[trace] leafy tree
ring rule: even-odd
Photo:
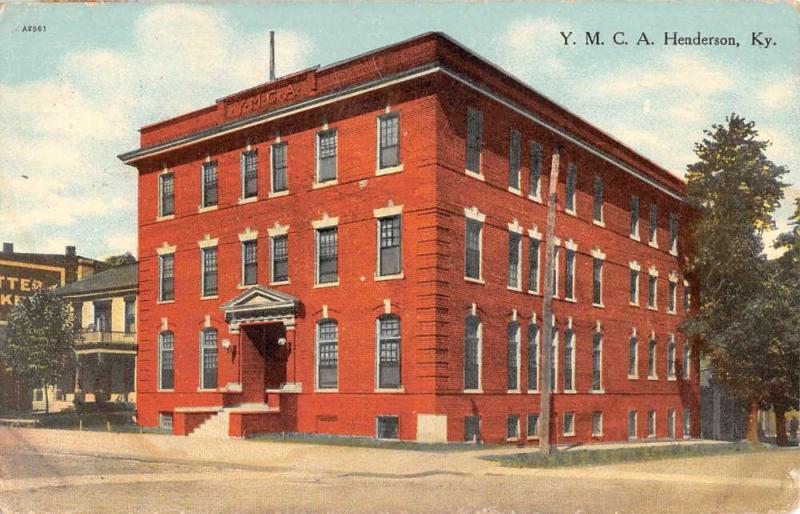
[[[110,256],[105,258],[104,261],[112,266],[117,266],[133,264],[137,262],[136,258],[129,252],[126,251],[125,253],[117,255]]]
[[[705,352],[721,381],[748,401],[750,408],[748,423],[748,440],[757,441],[757,415],[759,403],[770,400],[769,386],[775,372],[770,357],[771,344],[782,337],[779,326],[772,317],[777,306],[767,300],[774,283],[770,278],[771,268],[763,254],[763,231],[776,227],[772,215],[783,197],[784,184],[780,179],[788,170],[771,162],[764,154],[769,142],[759,140],[754,123],[732,113],[723,125],[715,124],[693,148],[699,160],[687,167],[687,186],[690,203],[700,212],[691,225],[691,246],[688,275],[699,291],[699,305],[684,325],[687,334],[702,340]]]
[[[30,295],[21,299],[10,312],[7,320],[6,341],[2,348],[2,361],[14,374],[17,380],[31,387],[44,387],[46,392],[48,385],[55,384],[62,377],[70,357],[74,344],[80,336],[79,328],[74,322],[72,311],[67,302],[55,295],[51,289],[39,288]],[[49,401],[45,393],[46,412],[49,412]]]

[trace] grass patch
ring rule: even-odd
[[[770,450],[771,446],[762,444],[754,445],[746,442],[723,444],[682,444],[651,446],[639,446],[630,448],[562,451],[549,456],[544,456],[535,451],[508,455],[497,455],[482,457],[487,460],[500,462],[503,466],[514,467],[550,468],[564,466],[585,466],[648,461],[677,458],[698,457],[752,452]]]
[[[360,436],[349,436],[303,433],[294,432],[285,434],[277,433],[269,433],[259,434],[249,437],[248,440],[267,442],[273,441],[340,446],[414,451],[441,452],[467,451],[479,449],[500,448],[500,445],[486,444],[476,445],[472,443],[420,443],[408,441],[384,440]]]

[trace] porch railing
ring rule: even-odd
[[[122,331],[97,331],[83,330],[83,343],[136,343],[136,334]]]

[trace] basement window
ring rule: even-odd
[[[169,412],[159,412],[159,428],[164,431],[172,432],[173,426],[173,414]]]
[[[384,439],[395,440],[399,439],[399,416],[376,416],[377,438],[380,439]]]

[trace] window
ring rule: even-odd
[[[656,369],[656,359],[657,343],[655,338],[651,337],[648,342],[648,378],[657,378]]]
[[[668,312],[673,313],[673,315],[676,311],[677,291],[677,281],[669,281],[668,304]]]
[[[631,198],[630,217],[630,237],[636,240],[639,240],[639,205],[640,205],[638,196],[633,195]]]
[[[595,257],[593,260],[593,304],[598,305],[602,305],[602,278],[603,260],[599,258]]]
[[[399,113],[391,113],[378,117],[379,133],[379,147],[378,151],[379,169],[389,168],[399,166],[400,162],[399,145]]]
[[[317,183],[321,183],[336,180],[337,176],[337,131],[334,129],[318,132],[317,137]]]
[[[575,336],[572,329],[567,329],[564,336],[565,342],[564,371],[564,391],[574,391],[575,387]]]
[[[550,364],[550,385],[551,391],[555,391],[557,382],[557,374],[558,366],[557,368],[558,356],[558,332],[557,328],[554,323],[552,329],[552,333],[551,340],[552,350]]]
[[[174,254],[160,255],[160,286],[159,301],[167,301],[174,300]]]
[[[125,333],[132,334],[136,332],[136,309],[135,296],[130,298],[125,298]]]
[[[667,424],[668,434],[668,438],[673,439],[675,438],[675,408],[668,408]]]
[[[567,247],[565,258],[565,299],[575,300],[575,293],[574,289],[575,283],[575,266],[576,250]]]
[[[506,438],[510,440],[519,438],[519,415],[513,414],[507,416],[507,433]]]
[[[111,301],[95,301],[93,304],[95,322],[94,327],[97,332],[111,332]]]
[[[598,223],[603,224],[603,184],[601,176],[595,176],[594,179],[593,210],[593,220]]]
[[[215,160],[211,162],[207,162],[202,165],[202,202],[201,207],[204,208],[217,205],[218,201],[217,176],[217,164]]]
[[[541,242],[540,239],[530,238],[529,245],[529,290],[534,293],[539,293],[539,272],[540,250],[540,246]]]
[[[683,412],[683,438],[691,438],[691,414],[690,409],[684,407]]]
[[[201,389],[217,389],[217,343],[218,335],[216,329],[206,329],[201,334],[201,363],[202,367],[201,378]]]
[[[379,240],[378,271],[379,276],[386,276],[399,275],[401,272],[401,220],[399,215],[378,219]]]
[[[565,210],[575,215],[576,209],[575,199],[576,195],[577,168],[574,163],[568,163],[565,190]]]
[[[594,332],[593,336],[592,355],[592,391],[602,391],[602,334],[599,332]]]
[[[638,378],[638,339],[635,331],[631,336],[629,340],[629,365],[628,374],[630,378]]]
[[[399,439],[399,416],[376,416],[376,423],[377,439],[392,439],[394,440]]]
[[[650,204],[649,209],[648,232],[648,240],[651,245],[657,247],[657,206],[654,204]]]
[[[279,236],[271,237],[272,251],[272,259],[271,270],[272,282],[276,283],[281,282],[285,282],[289,280],[288,269],[288,235],[283,235]]]
[[[684,282],[683,299],[684,307],[684,313],[688,313],[690,308],[690,297],[691,299],[689,285],[685,280]]]
[[[538,390],[539,358],[539,331],[538,326],[534,323],[529,323],[528,346],[528,361],[527,365],[528,371],[528,382],[527,386],[528,390],[533,391]]]
[[[481,276],[481,239],[482,223],[476,220],[467,218],[466,223],[466,257],[465,276],[472,279],[480,280]]]
[[[656,435],[656,414],[655,410],[648,410],[647,433],[647,438],[654,438]]]
[[[648,277],[648,308],[655,309],[657,308],[657,275],[650,273]]]
[[[335,320],[327,319],[323,319],[317,323],[317,384],[319,389],[336,389],[338,385],[338,325]]]
[[[539,413],[532,413],[527,415],[527,438],[533,438],[538,437],[538,427]]]
[[[159,334],[159,368],[158,385],[159,389],[169,390],[174,388],[174,332],[166,331]]]
[[[676,345],[675,338],[674,334],[670,334],[668,343],[667,362],[667,372],[668,378],[673,379],[676,377]]]
[[[242,185],[242,198],[256,197],[258,193],[257,166],[257,151],[254,150],[243,152],[240,156],[241,177]]]
[[[509,175],[508,179],[509,183],[509,188],[516,190],[520,190],[521,148],[521,136],[519,132],[512,129],[510,133],[509,152]]]
[[[519,390],[519,369],[520,339],[520,331],[518,322],[510,322],[507,326],[507,382],[509,391],[515,391]]]
[[[636,411],[628,411],[628,439],[636,439],[637,435],[637,415]]]
[[[242,285],[252,285],[257,283],[257,241],[254,240],[242,242]]]
[[[378,319],[378,387],[382,389],[395,389],[400,388],[401,382],[400,368],[401,342],[401,337],[400,318],[395,315],[385,315]]]
[[[690,378],[691,358],[691,348],[688,341],[684,340],[683,345],[683,365],[682,374],[683,378],[688,380]]]
[[[464,360],[464,390],[476,390],[480,389],[480,369],[481,347],[481,324],[479,320],[476,316],[469,316],[465,319]]]
[[[276,193],[288,190],[288,181],[287,172],[288,168],[287,161],[287,143],[276,143],[271,146],[272,180],[272,192]]]
[[[201,286],[202,292],[202,297],[213,296],[217,294],[217,247],[201,248],[202,272],[202,282]]]
[[[603,417],[602,412],[596,411],[592,413],[592,436],[601,436],[603,432]]]
[[[480,442],[481,438],[480,433],[480,416],[475,415],[471,416],[465,416],[465,429],[464,431],[465,435],[464,440],[468,442]]]
[[[467,125],[466,152],[466,170],[479,174],[481,170],[481,154],[483,113],[471,108],[468,110]]]
[[[161,175],[160,176],[160,211],[159,216],[166,216],[174,214],[174,173],[166,173]]]
[[[534,198],[541,199],[541,178],[543,163],[543,149],[542,145],[536,142],[531,142],[530,145],[531,156],[530,171],[530,179],[529,183],[530,191],[530,195]]]
[[[565,412],[563,416],[563,435],[568,436],[575,434],[574,417],[574,412]]]
[[[630,268],[629,293],[629,301],[631,305],[638,306],[639,302],[639,270],[634,268]]]
[[[678,219],[676,214],[670,212],[669,219],[669,252],[672,254],[677,254],[678,227]]]
[[[521,235],[513,231],[509,233],[508,256],[508,269],[507,286],[516,289],[520,289],[520,279],[521,271],[520,267]]]
[[[553,250],[553,263],[551,279],[552,283],[552,293],[554,297],[558,297],[558,267],[559,247],[554,245]]]
[[[173,414],[166,412],[159,412],[159,429],[163,431],[172,432],[173,428]]]
[[[338,227],[331,228],[321,229],[317,230],[317,254],[318,258],[317,269],[317,284],[334,283],[338,281]]]

